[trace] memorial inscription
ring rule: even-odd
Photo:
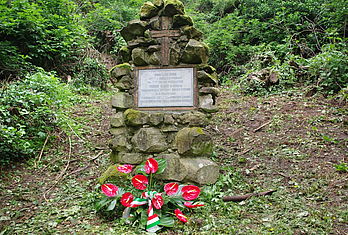
[[[195,89],[194,68],[167,68],[163,69],[137,69],[138,80],[137,105],[140,108],[144,108],[179,107],[194,108],[195,104]]]

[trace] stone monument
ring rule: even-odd
[[[110,71],[118,92],[112,97],[112,105],[116,112],[112,118],[110,131],[113,136],[109,146],[112,150],[111,159],[114,163],[129,164],[138,164],[150,157],[167,159],[167,167],[165,171],[160,177],[165,180],[184,181],[189,181],[201,184],[211,184],[216,182],[220,171],[217,164],[208,159],[213,150],[213,144],[209,135],[203,130],[213,112],[217,112],[216,99],[220,91],[216,88],[218,81],[215,69],[207,64],[208,58],[208,47],[201,41],[202,33],[194,27],[191,17],[186,15],[183,3],[177,0],[155,0],[151,2],[146,2],[140,9],[140,20],[132,20],[119,32],[128,44],[120,50],[119,56],[121,63],[117,65]]]

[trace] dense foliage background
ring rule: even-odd
[[[54,127],[58,123],[53,121],[59,109],[59,95],[54,91],[85,93],[87,84],[105,90],[109,81],[108,68],[117,62],[117,51],[125,43],[118,32],[129,20],[136,18],[140,7],[145,1],[137,0],[0,0],[0,79],[1,83],[0,104],[0,150],[4,158],[15,155],[25,156],[33,154],[41,146],[49,126]],[[306,85],[309,95],[318,92],[326,96],[341,94],[347,99],[348,71],[347,26],[348,12],[346,0],[274,0],[270,1],[258,0],[183,0],[188,14],[193,18],[196,25],[204,33],[206,42],[210,47],[210,62],[220,71],[221,83],[232,84],[244,93],[261,95],[273,92],[279,92],[298,86]],[[273,85],[268,82],[269,76],[276,78]],[[72,80],[73,88],[62,83]]]

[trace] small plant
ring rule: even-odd
[[[344,162],[342,162],[339,164],[334,165],[335,169],[339,172],[345,173],[348,172],[348,164]]]
[[[141,193],[130,188],[128,193],[122,188],[120,188],[113,184],[109,183],[101,185],[101,190],[105,196],[97,204],[97,209],[105,209],[109,211],[115,210],[118,199],[125,208],[122,217],[126,223],[137,223],[142,227],[146,227],[146,232],[155,232],[161,229],[161,226],[170,227],[174,227],[174,220],[170,215],[175,215],[177,219],[185,223],[189,220],[181,211],[186,208],[194,208],[204,206],[202,203],[192,202],[200,195],[200,188],[194,185],[180,185],[175,182],[164,184],[164,192],[160,192],[160,186],[155,184],[153,175],[163,173],[167,164],[165,159],[161,159],[157,160],[150,158],[134,169],[136,175],[131,178],[132,186],[138,190],[147,190]],[[133,165],[124,165],[116,167],[118,171],[124,174],[129,174],[133,171]]]

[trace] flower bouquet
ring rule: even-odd
[[[175,222],[171,214],[179,220],[185,223],[189,220],[183,213],[182,210],[204,206],[204,204],[198,202],[194,203],[193,200],[197,199],[200,193],[200,188],[194,185],[180,185],[175,182],[165,184],[162,191],[160,187],[154,183],[153,174],[162,174],[166,167],[166,159],[160,159],[156,160],[151,158],[135,168],[131,165],[122,165],[117,167],[118,172],[129,175],[134,172],[133,178],[130,175],[132,184],[134,188],[129,190],[131,192],[126,192],[125,189],[118,187],[114,184],[108,183],[101,185],[102,192],[105,196],[103,200],[99,202],[99,207],[107,206],[107,210],[114,210],[118,200],[125,208],[122,217],[129,223],[136,222],[145,227],[147,232],[155,232],[163,227],[173,227]],[[142,191],[134,191],[136,189]]]

